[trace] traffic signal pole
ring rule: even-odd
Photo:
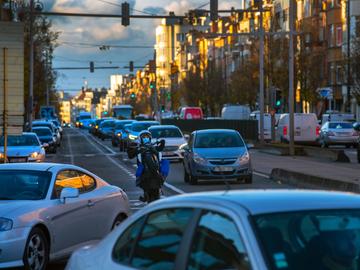
[[[259,99],[260,105],[259,103],[260,111],[260,122],[259,120],[260,128],[260,144],[263,145],[264,143],[264,39],[263,18],[263,7],[262,0],[259,1],[260,17],[259,24],[260,49],[260,53],[259,57],[260,57],[259,61],[260,77],[260,87],[259,92],[260,96]]]
[[[295,19],[294,4],[294,0],[290,0],[289,9],[289,28],[290,32],[289,39],[289,95],[288,99],[289,105],[289,148],[290,156],[294,156],[295,154],[294,143],[294,23]]]

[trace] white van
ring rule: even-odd
[[[267,113],[264,113],[264,140],[269,141],[271,141],[271,114]],[[254,112],[250,114],[250,119],[253,120],[257,120],[258,122],[258,128],[259,134],[258,136],[260,140],[260,113],[258,112]]]
[[[316,142],[319,137],[320,133],[320,127],[318,124],[316,114],[312,113],[308,114],[302,113],[294,113],[294,142]],[[289,130],[289,114],[287,113],[281,115],[278,124],[276,132],[277,138],[280,138],[280,141],[285,142],[289,142],[290,131]]]
[[[249,120],[250,114],[251,111],[249,106],[243,105],[226,105],[222,108],[221,117],[222,119],[233,120]]]

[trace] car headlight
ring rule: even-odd
[[[94,127],[97,129],[100,127],[97,125]]]
[[[249,162],[250,158],[250,156],[248,152],[245,152],[244,154],[237,159],[237,163],[242,164],[247,164]]]
[[[133,135],[130,134],[129,137],[130,140],[136,140],[137,138],[137,136]]]
[[[199,155],[200,154],[194,153],[193,159],[196,163],[205,165],[206,163],[207,165],[207,160]]]
[[[41,154],[37,152],[33,152],[30,156],[30,157],[35,159],[36,158]]]
[[[7,231],[12,229],[13,225],[13,221],[9,219],[0,217],[0,231]]]
[[[6,156],[2,153],[0,153],[0,159],[4,159],[5,157]]]
[[[122,135],[121,133],[117,133],[117,137],[120,137],[121,139]]]

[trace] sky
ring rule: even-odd
[[[150,19],[131,19],[129,27],[123,27],[120,19],[77,17],[51,17],[54,31],[60,32],[57,48],[54,53],[53,68],[70,67],[89,67],[89,62],[93,61],[96,66],[115,66],[123,67],[129,65],[129,61],[133,61],[135,66],[144,66],[153,56],[155,41],[155,27],[160,24],[160,20]],[[56,89],[75,94],[87,83],[88,88],[99,88],[103,87],[110,88],[110,74],[128,74],[128,69],[121,69],[99,69],[92,73],[88,70],[58,70],[59,76],[56,85]],[[124,0],[42,0],[45,11],[112,14],[121,14],[121,4]],[[177,15],[182,15],[189,10],[202,6],[209,9],[209,0],[127,0],[130,5],[132,14],[168,14],[171,10]],[[241,8],[241,0],[219,0],[219,9]],[[107,50],[99,50],[100,45],[114,46]],[[116,46],[127,46],[131,48],[120,48]],[[147,48],[132,48],[137,46],[144,46]]]

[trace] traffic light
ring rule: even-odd
[[[156,86],[154,81],[151,81],[150,84],[150,88],[151,90],[155,89],[155,85]]]
[[[90,63],[90,72],[93,73],[94,71],[94,63],[92,60]]]
[[[129,68],[130,72],[133,72],[134,70],[134,65],[133,61],[130,61],[129,64]]]
[[[211,21],[216,21],[218,18],[218,0],[210,0],[210,17]]]
[[[165,106],[163,104],[161,107],[161,112],[164,113],[165,111]]]
[[[281,91],[276,90],[278,91],[276,91],[275,106],[276,108],[280,108],[282,104],[282,98]]]
[[[136,97],[136,94],[135,93],[131,93],[130,97],[133,101]]]
[[[124,26],[128,26],[130,23],[130,8],[129,3],[125,2],[121,4],[122,12],[122,16],[121,21],[122,19],[122,25]]]

